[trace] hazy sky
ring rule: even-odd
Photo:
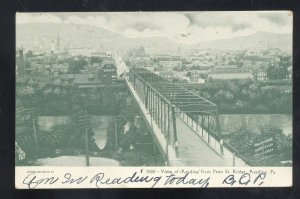
[[[277,33],[292,33],[292,13],[287,11],[268,11],[264,12],[126,12],[104,13],[18,13],[16,17],[17,24],[32,23],[63,23],[82,24],[100,27],[111,31],[116,32],[128,37],[145,37],[160,36],[168,38],[179,43],[188,43],[190,44],[205,41],[228,38],[252,34],[258,31],[263,31]]]

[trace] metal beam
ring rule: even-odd
[[[195,95],[187,93],[185,94],[176,94],[176,96],[192,96],[190,97],[194,96],[195,96]],[[172,95],[175,93],[169,92],[161,92],[161,94],[166,95]]]

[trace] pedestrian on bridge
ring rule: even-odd
[[[224,148],[223,143],[223,139],[220,139],[220,146],[221,156],[225,155],[224,154]]]

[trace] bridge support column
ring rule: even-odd
[[[156,158],[156,154],[157,152],[156,147],[154,139],[156,138],[152,137],[153,141],[153,152]]]
[[[167,137],[166,126],[167,123],[166,118],[166,105],[167,104],[163,103],[163,126],[164,136]]]
[[[154,93],[153,100],[153,104],[154,116],[154,120],[157,124],[156,118],[157,120],[157,104],[156,99],[157,101],[156,94],[154,91],[153,95]]]
[[[169,140],[170,138],[170,109],[168,104],[167,106],[167,134]]]
[[[164,131],[163,126],[163,101],[164,100],[160,99],[160,122],[161,126],[160,124],[163,135],[164,133],[163,129]]]
[[[151,89],[149,92],[149,104],[150,110],[149,108],[151,119],[153,118],[153,104],[152,97],[153,93]]]
[[[179,157],[178,144],[177,132],[176,125],[176,120],[175,109],[175,105],[172,105],[172,115],[173,131],[174,135],[175,147],[176,156],[177,158]]]
[[[199,115],[197,115],[196,128],[196,132],[198,132],[199,124]]]
[[[236,156],[235,152],[233,152],[233,166],[235,166],[235,160]]]
[[[219,118],[219,114],[217,109],[216,114],[216,121],[217,125],[216,123],[217,127],[217,135],[222,138],[221,135],[222,137],[221,132],[220,123]]]
[[[149,92],[149,88],[150,87],[146,86],[146,90],[145,103],[145,108],[148,109],[149,108],[148,103],[149,99],[148,101]],[[145,84],[144,83],[144,85],[145,85]]]
[[[170,111],[169,104],[166,104],[167,107],[165,107],[166,115],[165,120],[166,118],[165,126],[166,124],[166,164],[168,167],[169,163],[169,153],[170,137]]]
[[[208,125],[207,130],[208,140],[208,144],[210,141],[210,122],[209,118],[210,118],[208,114]]]
[[[133,75],[133,85],[135,91],[136,89],[136,78],[134,73]]]
[[[204,118],[203,120],[203,115],[201,115],[201,126],[202,138],[203,136],[203,125],[204,123],[203,122]]]
[[[160,127],[161,128],[160,118],[161,118],[160,106],[160,102],[161,100],[159,96],[158,96],[157,100],[158,114],[157,123],[159,128]]]
[[[160,127],[159,124],[159,97],[157,93],[156,95],[156,122],[158,126],[159,127]]]

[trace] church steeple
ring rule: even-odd
[[[60,47],[60,41],[59,34],[58,32],[57,39],[56,48],[59,49]]]

